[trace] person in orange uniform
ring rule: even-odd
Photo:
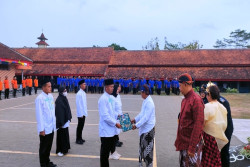
[[[5,76],[4,84],[5,92],[5,99],[9,99],[9,85],[8,76]]]
[[[1,80],[1,76],[0,78],[0,100],[2,100],[1,96],[3,87],[3,84]]]
[[[22,85],[22,96],[25,96],[26,82],[25,76],[24,78],[23,76]]]
[[[28,87],[29,83],[29,76],[27,76],[26,79],[26,94],[30,93],[29,92],[29,85]]]
[[[38,81],[37,76],[35,76],[34,83],[35,94],[37,94],[38,85]]]
[[[27,85],[29,88],[29,95],[31,95],[32,87],[32,76],[30,76],[28,83],[28,85]]]
[[[11,82],[13,90],[13,96],[15,99],[17,90],[18,86],[17,83],[16,76],[14,76],[12,81]]]

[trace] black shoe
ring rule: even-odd
[[[84,142],[80,140],[76,140],[76,144],[78,144],[82,145],[83,143]]]
[[[57,167],[57,165],[52,162],[49,162],[48,167]]]
[[[83,139],[80,140],[84,143],[86,141]]]

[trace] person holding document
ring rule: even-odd
[[[133,123],[133,130],[137,128],[139,128],[140,143],[139,144],[139,166],[142,167],[142,160],[143,158],[146,164],[146,167],[152,167],[153,165],[153,149],[154,145],[155,127],[156,118],[155,117],[155,106],[153,100],[149,94],[150,94],[150,89],[148,85],[144,84],[141,88],[141,96],[144,100],[142,104],[141,111],[135,118],[131,120],[131,123]],[[144,150],[147,149],[147,151]]]

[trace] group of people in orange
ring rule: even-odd
[[[32,76],[27,76],[27,78],[23,77],[21,84],[22,86],[22,96],[25,96],[26,91],[27,93],[27,94],[31,95],[33,85],[33,81]],[[4,99],[9,99],[10,85],[8,78],[8,76],[5,76],[3,83],[1,77],[0,78],[0,100],[2,100],[2,93],[4,87]],[[13,97],[16,98],[16,93],[19,87],[18,84],[16,76],[15,75],[11,81],[11,85],[13,90]],[[34,86],[35,94],[37,94],[38,82],[37,75],[34,80]]]

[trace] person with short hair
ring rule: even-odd
[[[4,84],[5,92],[5,99],[9,99],[9,83],[8,76],[5,76]]]
[[[37,128],[40,140],[39,155],[40,163],[41,167],[56,167],[57,165],[50,161],[50,158],[49,158],[54,136],[54,131],[56,131],[56,127],[55,108],[54,99],[51,93],[51,84],[49,80],[46,79],[42,81],[42,94],[38,95],[35,101],[36,108],[36,112]]]
[[[35,94],[37,94],[38,84],[38,80],[37,76],[35,76],[34,83]]]
[[[3,84],[1,80],[1,76],[0,78],[0,100],[2,100],[1,96],[3,88]]]
[[[57,131],[56,148],[56,154],[59,156],[63,156],[68,153],[68,151],[70,148],[69,128],[69,125],[71,121],[72,117],[70,106],[67,97],[67,91],[65,87],[59,87],[58,90],[59,94],[55,102],[55,106],[56,124]]]
[[[207,167],[207,166],[211,167],[215,167],[222,166],[220,154],[221,149],[228,143],[228,140],[225,134],[225,131],[227,127],[227,111],[225,107],[220,103],[219,104],[218,100],[220,96],[219,89],[216,85],[212,85],[212,86],[207,87],[207,96],[208,102],[210,102],[205,105],[204,115],[205,114],[204,132],[203,137],[204,141],[204,145],[202,151],[202,166]]]
[[[133,125],[133,130],[137,129],[138,127],[139,131],[140,140],[139,147],[139,166],[141,167],[143,166],[142,161],[143,159],[146,164],[146,167],[152,167],[153,165],[153,152],[154,146],[155,126],[156,121],[155,112],[155,106],[153,100],[150,95],[150,89],[148,85],[144,84],[141,88],[141,96],[144,100],[142,104],[141,111],[135,118],[131,120],[131,123],[135,125]]]
[[[114,80],[112,79],[105,79],[104,82],[105,90],[104,94],[100,97],[98,101],[99,121],[99,134],[101,142],[100,159],[100,167],[109,167],[109,156],[112,149],[114,148],[116,139],[115,140],[116,131],[117,133],[117,128],[121,128],[120,122],[119,124],[116,119],[116,115],[114,110],[114,106],[115,104],[114,99],[111,94],[112,94],[114,87]]]
[[[230,155],[229,153],[230,143],[234,128],[233,124],[233,120],[232,119],[230,105],[228,101],[224,96],[223,98],[220,94],[220,97],[218,101],[227,109],[227,127],[225,131],[225,134],[229,142],[223,147],[221,151],[221,155],[222,167],[229,167],[230,165]]]
[[[170,93],[170,82],[168,78],[166,77],[165,81],[164,79],[165,91],[166,95],[169,95]]]
[[[31,94],[32,90],[32,87],[33,83],[32,76],[30,76],[28,80],[28,85],[29,95],[33,95]]]
[[[84,127],[85,121],[85,119],[88,115],[87,107],[87,103],[86,94],[84,90],[85,90],[86,86],[85,80],[80,80],[78,84],[80,87],[80,88],[76,95],[76,103],[77,111],[78,123],[76,131],[76,144],[82,144],[86,141],[82,138],[82,132]]]
[[[27,78],[23,77],[22,82],[22,96],[25,96],[26,84],[26,79]]]
[[[180,151],[179,161],[181,167],[191,167],[189,166],[201,167],[202,145],[203,147],[202,139],[204,120],[204,105],[202,100],[200,96],[193,91],[192,85],[194,81],[192,77],[188,73],[184,73],[178,78],[180,85],[180,91],[184,96],[184,97],[181,103],[181,110],[178,119],[178,124],[177,135],[175,143],[176,151]]]
[[[16,98],[16,94],[18,86],[17,83],[16,76],[14,76],[12,81],[11,82],[13,90],[13,97]]]

